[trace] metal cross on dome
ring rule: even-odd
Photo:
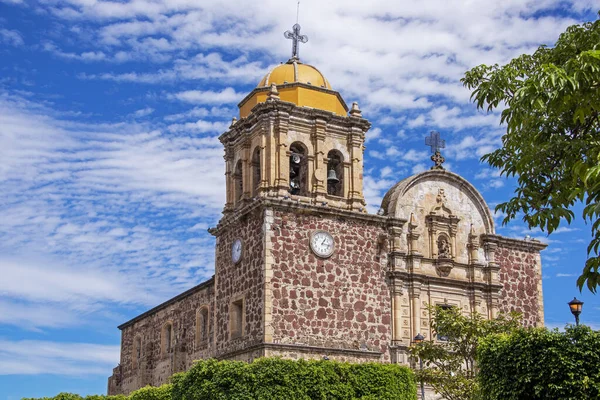
[[[445,140],[441,139],[439,132],[435,131],[431,131],[429,136],[425,138],[425,144],[431,147],[431,151],[433,154],[431,159],[434,163],[433,169],[445,169],[441,166],[445,161],[444,157],[440,154],[440,149],[445,148]]]
[[[300,34],[301,26],[297,23],[293,25],[293,31],[286,31],[284,34],[285,38],[291,39],[293,44],[292,49],[292,59],[299,59],[299,42],[304,43],[308,42],[308,36]]]
[[[440,134],[439,132],[435,131],[431,131],[429,136],[425,138],[425,143],[426,145],[431,147],[431,151],[432,153],[439,152],[441,148],[442,149],[445,148],[445,140],[441,139]]]

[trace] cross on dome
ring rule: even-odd
[[[441,139],[439,132],[435,131],[431,131],[429,136],[425,138],[425,145],[430,146],[432,154],[431,159],[434,163],[433,169],[444,169],[441,165],[445,162],[445,158],[440,154],[440,149],[445,148],[445,140]]]
[[[308,36],[300,34],[301,26],[297,23],[293,25],[293,31],[286,31],[284,34],[285,38],[292,40],[292,59],[299,59],[299,42],[304,43],[308,42]]]
[[[431,147],[431,151],[432,153],[439,152],[439,150],[445,148],[445,140],[441,139],[440,133],[436,131],[431,131],[429,136],[425,138],[425,143],[426,145]]]

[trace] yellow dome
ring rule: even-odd
[[[331,89],[331,87],[329,83],[322,73],[316,68],[310,65],[301,63],[296,59],[292,59],[286,63],[278,65],[263,78],[258,85],[257,88],[267,87],[274,83],[279,86],[279,85],[295,83],[303,83],[322,88]]]
[[[260,82],[257,87],[238,104],[241,118],[248,117],[256,105],[268,101],[272,92],[272,86],[275,85],[275,95],[278,100],[294,104],[298,106],[328,111],[341,116],[347,116],[348,108],[340,94],[332,89],[330,84],[321,72],[313,66],[301,63],[298,59],[294,57],[284,64],[279,65],[272,69]]]

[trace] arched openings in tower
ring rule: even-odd
[[[243,193],[243,180],[242,165],[242,161],[238,160],[234,169],[233,181],[234,201],[237,204],[242,197]]]
[[[327,159],[327,193],[330,195],[342,197],[344,194],[344,170],[343,155],[337,150],[332,150],[328,152]]]
[[[308,184],[308,153],[306,148],[301,142],[294,142],[290,147],[290,154],[289,161],[290,165],[289,170],[290,193],[294,195],[305,196],[308,194],[307,188]]]
[[[256,147],[253,153],[251,165],[252,171],[252,195],[253,197],[258,195],[258,190],[260,186],[261,182],[261,172],[260,151],[260,147]]]

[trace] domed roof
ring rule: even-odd
[[[256,88],[267,87],[274,83],[279,86],[284,84],[299,83],[309,84],[321,88],[332,89],[330,84],[321,72],[316,68],[310,65],[301,63],[297,58],[292,58],[287,63],[278,65],[268,73],[264,77],[257,86]]]

